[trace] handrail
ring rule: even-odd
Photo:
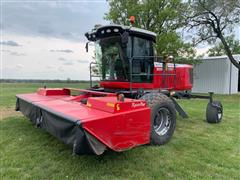
[[[129,77],[130,87],[130,92],[132,95],[132,88],[133,90],[132,86],[133,76],[162,76],[166,78],[168,76],[173,76],[174,78],[174,89],[176,86],[176,65],[174,59],[173,60],[173,67],[174,73],[163,73],[166,71],[164,70],[162,74],[133,74],[132,71],[132,65],[133,61],[141,58],[154,58],[152,59],[154,62],[154,59],[159,58],[160,61],[158,62],[162,63],[165,61],[161,60],[162,58],[162,56],[134,56],[130,58],[128,58],[129,60],[130,65],[129,69],[129,73],[130,79]],[[99,75],[92,75],[92,65],[97,64],[96,62],[91,62],[90,65],[90,86],[92,89],[92,78],[95,77],[100,77],[101,79],[101,75],[97,76]],[[167,86],[166,89],[168,89]]]

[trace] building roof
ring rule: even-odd
[[[228,59],[228,56],[226,55],[221,55],[223,56],[218,56],[204,57],[200,59],[204,61],[211,60],[223,60]],[[235,59],[236,60],[240,62],[240,54],[234,54],[233,56]]]

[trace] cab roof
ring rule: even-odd
[[[130,36],[135,36],[140,37],[144,39],[147,39],[151,41],[156,42],[156,34],[153,32],[146,30],[134,27],[118,25],[113,24],[115,25],[109,25],[101,26],[89,32],[85,33],[85,35],[89,41],[95,41],[102,38],[117,35],[125,33],[123,32],[128,32]]]

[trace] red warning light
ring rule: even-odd
[[[130,16],[130,19],[129,19],[132,26],[135,22],[135,16]]]

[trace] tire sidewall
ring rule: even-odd
[[[176,125],[176,112],[172,102],[168,101],[163,102],[157,103],[151,108],[151,143],[153,144],[157,144],[161,145],[167,143],[171,138],[174,132]],[[154,129],[154,119],[160,108],[164,108],[168,109],[168,110],[171,115],[171,123],[169,128],[165,135],[161,135],[157,134]]]

